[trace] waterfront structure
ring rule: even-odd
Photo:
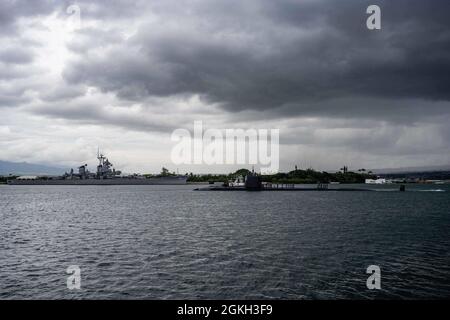
[[[78,171],[76,174],[72,168],[69,173],[65,173],[61,176],[39,176],[41,177],[33,176],[34,177],[25,176],[7,180],[7,183],[11,185],[177,185],[186,184],[187,180],[187,176],[183,175],[162,175],[149,177],[135,174],[131,175],[123,175],[121,171],[115,169],[107,157],[102,154],[98,153],[97,156],[99,163],[96,168],[96,172],[94,173],[89,171],[86,164],[78,167]]]
[[[377,179],[365,179],[365,184],[384,184],[393,183],[391,182],[393,181],[382,178],[379,178]]]

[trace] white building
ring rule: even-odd
[[[37,176],[33,176],[29,175],[30,176],[20,176],[15,179],[20,180],[35,180],[39,178]]]
[[[385,178],[379,178],[377,179],[366,179],[365,182],[367,184],[383,184],[392,183],[392,181],[384,179]]]

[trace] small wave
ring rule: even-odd
[[[97,267],[108,267],[113,265],[113,263],[111,262],[101,262],[97,264]]]

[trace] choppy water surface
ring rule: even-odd
[[[204,298],[244,299],[285,298],[291,299],[384,298],[450,298],[450,189],[448,185],[412,186],[403,192],[194,192],[194,186],[7,186],[0,186],[0,299],[21,298],[107,298],[185,299]],[[373,264],[380,265],[382,274],[382,291],[367,290],[366,285],[366,267]],[[81,269],[81,291],[71,291],[66,288],[66,268],[70,265],[79,265]]]

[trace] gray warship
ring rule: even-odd
[[[96,172],[90,172],[87,168],[87,164],[78,167],[78,173],[75,173],[72,168],[69,173],[65,173],[61,176],[24,176],[8,180],[7,183],[11,185],[184,185],[187,181],[187,176],[183,175],[175,175],[167,174],[156,176],[147,176],[135,174],[131,175],[123,175],[122,172],[113,168],[113,164],[108,160],[108,158],[98,152],[97,157],[99,164],[97,165]]]

